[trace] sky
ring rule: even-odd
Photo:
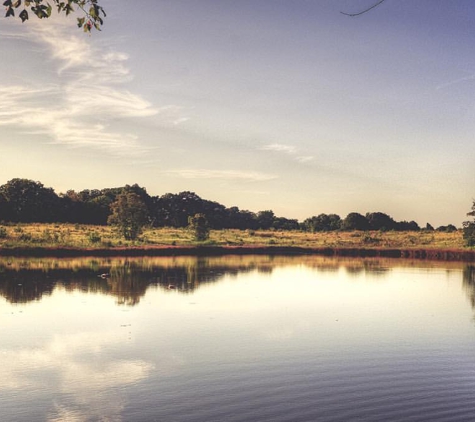
[[[75,18],[32,19],[22,24],[19,19],[1,19],[0,29],[0,185],[15,177],[37,180],[59,193],[69,190],[96,189],[139,183],[153,196],[192,190],[203,198],[255,212],[270,209],[280,216],[302,220],[321,213],[338,213],[343,219],[349,212],[385,212],[397,220],[414,220],[421,225],[462,225],[475,197],[475,2],[471,0],[389,0],[359,17],[348,17],[339,12],[360,12],[376,2],[365,0],[101,0],[107,14],[102,31],[87,35],[77,28]]]

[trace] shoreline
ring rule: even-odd
[[[341,257],[361,257],[410,258],[414,259],[444,261],[456,261],[475,262],[475,250],[467,249],[389,248],[329,247],[266,246],[175,246],[166,246],[133,247],[113,248],[78,248],[36,247],[26,248],[22,247],[12,248],[0,248],[0,257],[47,257],[56,258],[79,257],[162,256],[211,256],[234,255],[317,255]]]

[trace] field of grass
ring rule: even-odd
[[[116,234],[113,228],[108,226],[99,226],[64,224],[13,224],[0,227],[0,248],[27,248],[32,247],[85,248],[143,247],[166,246],[185,246],[204,245],[227,246],[289,246],[315,248],[321,247],[340,248],[395,248],[414,249],[418,248],[429,249],[464,249],[464,244],[461,230],[451,233],[430,231],[410,232],[341,232],[311,233],[295,231],[227,230],[211,230],[210,239],[204,242],[194,242],[192,233],[186,229],[164,228],[146,229],[137,241],[126,241]]]

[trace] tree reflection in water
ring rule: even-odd
[[[463,271],[463,284],[468,296],[470,300],[471,305],[475,310],[475,265],[469,264],[464,266]]]
[[[463,282],[473,306],[475,307],[475,265],[470,265],[452,262],[436,262],[373,258],[337,258],[318,256],[273,256],[258,255],[254,256],[192,257],[97,258],[51,259],[0,258],[0,295],[12,303],[23,303],[40,300],[45,295],[50,295],[58,286],[68,291],[79,291],[112,295],[117,299],[117,304],[131,306],[138,304],[150,286],[156,286],[168,291],[170,286],[182,294],[191,293],[202,285],[217,282],[226,277],[254,271],[262,273],[270,273],[280,267],[303,265],[318,272],[336,272],[343,269],[347,274],[356,277],[365,274],[383,277],[395,267],[436,267],[459,271],[463,267]],[[106,279],[99,276],[105,273],[111,274]]]

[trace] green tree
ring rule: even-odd
[[[124,238],[128,240],[135,240],[142,232],[144,227],[148,222],[148,211],[146,206],[140,197],[140,196],[132,192],[125,192],[118,195],[115,201],[110,205],[111,213],[108,219],[108,223],[117,227],[117,229]]]
[[[59,208],[60,202],[59,198],[52,188],[46,188],[42,183],[33,181],[28,179],[14,178],[9,181],[5,184],[0,186],[0,208],[1,219],[6,221],[21,222],[52,222],[58,220],[60,212]]]
[[[380,212],[375,212],[369,213],[366,214],[366,218],[368,222],[370,230],[376,230],[387,231],[392,230],[396,228],[396,222],[388,215],[384,213]]]
[[[196,241],[203,241],[209,239],[209,231],[210,233],[208,222],[204,214],[196,214],[188,218],[189,228],[193,233],[194,237]]]
[[[326,214],[322,213],[317,216],[314,216],[306,219],[302,224],[303,229],[307,231],[313,232],[332,231],[339,230],[342,224],[341,217],[335,214]]]
[[[52,0],[48,1],[42,0],[6,0],[3,4],[6,9],[6,17],[16,17],[16,12],[23,23],[32,15],[40,19],[50,18],[54,7],[58,13],[68,16],[77,10],[81,11],[83,16],[77,19],[77,25],[86,32],[90,32],[92,28],[100,30],[103,23],[103,19],[106,15],[104,10],[99,4],[99,0]]]
[[[408,221],[404,221],[396,222],[395,225],[395,230],[400,231],[419,231],[421,230],[417,222],[413,221],[406,222]],[[426,227],[426,230],[430,231],[430,229]],[[431,225],[427,223],[429,226]]]
[[[451,233],[457,231],[457,227],[452,224],[447,224],[449,225],[444,225],[437,227],[436,231],[443,232]]]
[[[299,224],[297,219],[290,219],[283,217],[275,217],[273,222],[272,227],[273,228],[277,230],[298,230],[299,228]]]
[[[258,228],[263,230],[267,230],[271,228],[274,222],[275,218],[274,212],[271,210],[266,210],[262,211],[259,211],[256,218],[257,222]]]
[[[475,218],[474,221],[465,221],[463,224],[463,237],[466,244],[466,245],[471,247],[475,246]],[[475,217],[475,200],[472,205],[472,209],[468,214],[467,212],[467,216],[470,216]]]
[[[343,220],[341,228],[347,231],[358,230],[362,231],[369,230],[369,223],[365,216],[355,212],[353,212],[348,214],[346,218]]]
[[[463,237],[466,245],[471,247],[475,246],[475,223],[473,222],[464,222],[463,231]]]
[[[6,221],[8,220],[10,216],[9,217],[8,207],[8,203],[3,193],[0,192],[0,221]]]

